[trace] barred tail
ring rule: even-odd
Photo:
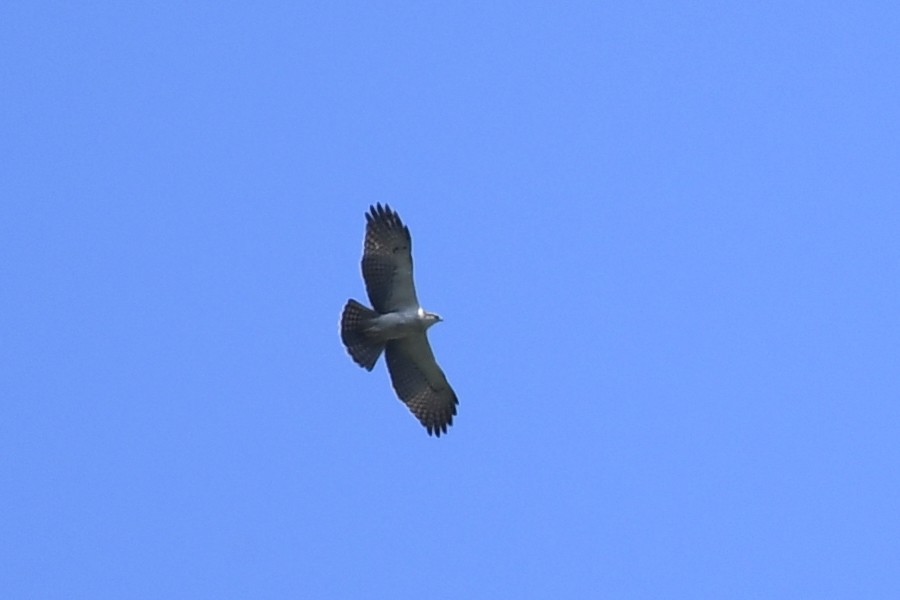
[[[378,313],[351,299],[347,303],[344,308],[341,320],[341,338],[353,360],[362,367],[371,371],[385,347],[384,342],[372,339],[366,331],[370,320],[378,316]]]

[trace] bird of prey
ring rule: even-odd
[[[353,299],[349,299],[343,310],[341,321],[341,339],[352,359],[360,366],[371,372],[383,350],[392,383],[396,393],[427,430],[429,435],[445,435],[457,412],[458,399],[436,361],[426,334],[427,329],[442,320],[439,315],[427,312],[419,305],[414,285],[410,233],[395,210],[378,203],[365,214],[367,222],[362,263],[362,271],[368,296],[374,309],[370,309]]]

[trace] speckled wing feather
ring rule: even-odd
[[[387,205],[383,206],[380,203],[371,207],[366,216],[367,222],[362,269],[368,295],[375,310],[382,314],[410,308],[418,308],[412,272],[411,238],[408,228],[403,224],[398,214]]]
[[[453,416],[457,413],[457,397],[435,359],[426,335],[422,333],[387,343],[385,355],[393,386],[400,399],[404,402],[427,430],[429,434],[439,436],[447,431],[447,427],[452,425]]]

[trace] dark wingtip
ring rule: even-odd
[[[389,215],[393,212],[388,204],[383,205],[379,202],[373,205],[370,205],[369,210],[367,213],[367,217],[374,218],[379,218],[385,216],[386,214]]]
[[[453,404],[449,414],[444,415],[447,420],[440,422],[441,419],[427,424],[423,422],[430,436],[439,437],[443,434],[448,434],[448,428],[453,425],[454,417],[458,414],[457,407],[459,403],[458,398],[454,392],[453,397]]]
[[[394,210],[386,202],[383,206],[380,202],[374,205],[370,205],[369,210],[366,214],[366,218],[369,223],[377,222],[382,223],[392,228],[394,227],[406,229],[398,213]]]
[[[367,222],[367,230],[372,229],[386,231],[397,231],[407,238],[411,238],[409,228],[405,225],[397,212],[391,208],[389,204],[376,203],[375,205],[370,205],[369,210],[365,215]]]
[[[432,424],[426,425],[427,433],[428,431],[429,436],[433,436],[439,438],[443,434],[447,434],[449,426],[452,426],[453,422],[452,415],[446,423]]]

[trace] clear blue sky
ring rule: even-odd
[[[6,3],[0,19],[0,597],[15,598],[898,598],[900,588],[900,11],[894,3],[731,2],[499,3]],[[367,374],[343,352],[336,326],[347,298],[365,299],[359,266],[367,207],[389,202],[411,227],[420,300],[446,320],[430,331],[435,352],[460,398],[459,416],[446,438],[430,438],[394,395],[382,363]]]

